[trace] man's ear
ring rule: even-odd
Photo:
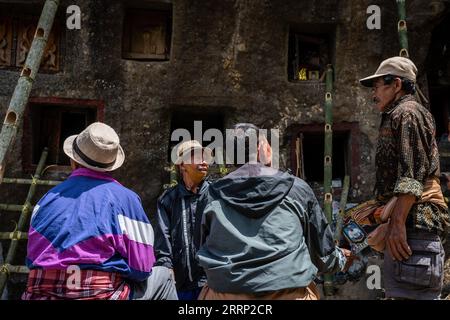
[[[400,92],[402,89],[402,80],[399,78],[395,78],[394,82],[395,92],[396,93]]]

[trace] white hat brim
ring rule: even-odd
[[[125,155],[123,149],[119,144],[116,160],[110,167],[103,168],[92,166],[86,163],[73,149],[73,143],[75,139],[76,139],[78,135],[68,136],[64,142],[63,149],[66,155],[73,160],[79,164],[87,168],[91,169],[95,171],[103,172],[107,172],[112,171],[117,169],[123,165],[125,159]]]
[[[372,87],[373,85],[373,81],[378,78],[388,75],[388,73],[385,73],[381,74],[375,74],[359,80],[359,81],[363,86],[368,87]]]
[[[190,153],[191,151],[201,149],[204,153],[205,151],[210,159],[208,160],[212,160],[212,150],[209,148],[207,147],[195,146],[184,151],[183,154],[179,155],[175,163],[175,165],[180,165],[183,161],[184,156],[189,152]],[[210,163],[210,161],[206,161],[209,163]]]

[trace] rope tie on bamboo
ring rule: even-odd
[[[20,240],[22,233],[22,232],[18,230],[18,225],[16,221],[13,221],[15,225],[15,226],[14,230],[10,233],[10,239],[13,240],[18,240],[16,241]]]
[[[22,211],[25,212],[30,212],[32,210],[32,206],[28,203],[27,203],[23,205]]]
[[[32,179],[31,185],[35,185],[36,187],[38,179],[33,175],[32,176],[31,175]]]
[[[8,266],[8,264],[3,264],[0,268],[0,273],[5,274],[6,274],[6,275],[9,279],[10,275],[10,272]]]
[[[16,231],[11,232],[10,235],[10,239],[13,240],[21,240],[22,238],[22,234],[24,234],[20,231],[14,230]]]

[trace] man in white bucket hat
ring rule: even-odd
[[[120,143],[119,138],[114,129],[104,123],[96,122],[87,127],[87,128],[78,135],[74,135],[69,137],[65,140],[63,148],[67,156],[71,159],[71,163],[80,166],[99,172],[108,172],[118,169],[124,163],[125,155]]]
[[[49,191],[38,203],[34,209],[31,220],[27,254],[27,264],[30,270],[27,288],[22,298],[27,300],[42,299],[52,300],[61,299],[102,299],[125,300],[130,299],[133,293],[131,283],[145,281],[149,276],[154,262],[153,243],[154,239],[152,227],[142,207],[140,199],[135,193],[124,187],[109,175],[110,171],[117,169],[124,163],[125,155],[116,132],[106,124],[97,122],[90,125],[78,135],[68,137],[64,143],[64,151],[70,158],[73,171],[68,179]],[[74,272],[79,283],[74,285],[72,280]]]
[[[435,122],[430,112],[414,98],[417,69],[410,59],[402,57],[393,57],[383,61],[373,75],[360,80],[361,85],[372,88],[372,99],[376,107],[381,113],[381,121],[376,156],[376,183],[375,188],[378,200],[383,204],[397,196],[396,204],[389,219],[384,254],[384,283],[387,298],[426,299],[438,299],[442,288],[444,255],[441,239],[445,234],[449,225],[449,218],[439,182],[440,171],[439,164],[439,156],[435,139]]]
[[[180,143],[176,150],[176,157],[173,161],[177,167],[179,183],[175,186],[165,191],[159,199],[157,205],[157,223],[155,227],[155,240],[156,266],[163,266],[171,270],[176,281],[176,288],[179,300],[196,300],[206,280],[204,274],[195,257],[197,249],[194,244],[195,216],[197,202],[201,195],[208,189],[209,183],[205,178],[208,172],[208,165],[212,158],[211,149],[205,148],[196,140],[190,140]]]

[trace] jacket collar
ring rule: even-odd
[[[74,170],[69,177],[70,178],[80,176],[96,179],[106,180],[108,181],[115,182],[121,184],[116,180],[109,174],[108,173],[95,171],[87,168],[77,168],[79,169]]]
[[[189,195],[191,196],[195,195],[199,195],[203,193],[208,187],[209,183],[207,180],[207,178],[205,178],[202,182],[200,186],[199,191],[198,193],[194,193],[186,188],[186,187],[183,180],[181,179],[177,186],[182,195],[185,196]]]
[[[403,102],[415,100],[414,96],[410,95],[412,94],[409,94],[405,95],[396,100],[388,106],[386,108],[382,113],[385,114],[390,114],[399,104]]]

